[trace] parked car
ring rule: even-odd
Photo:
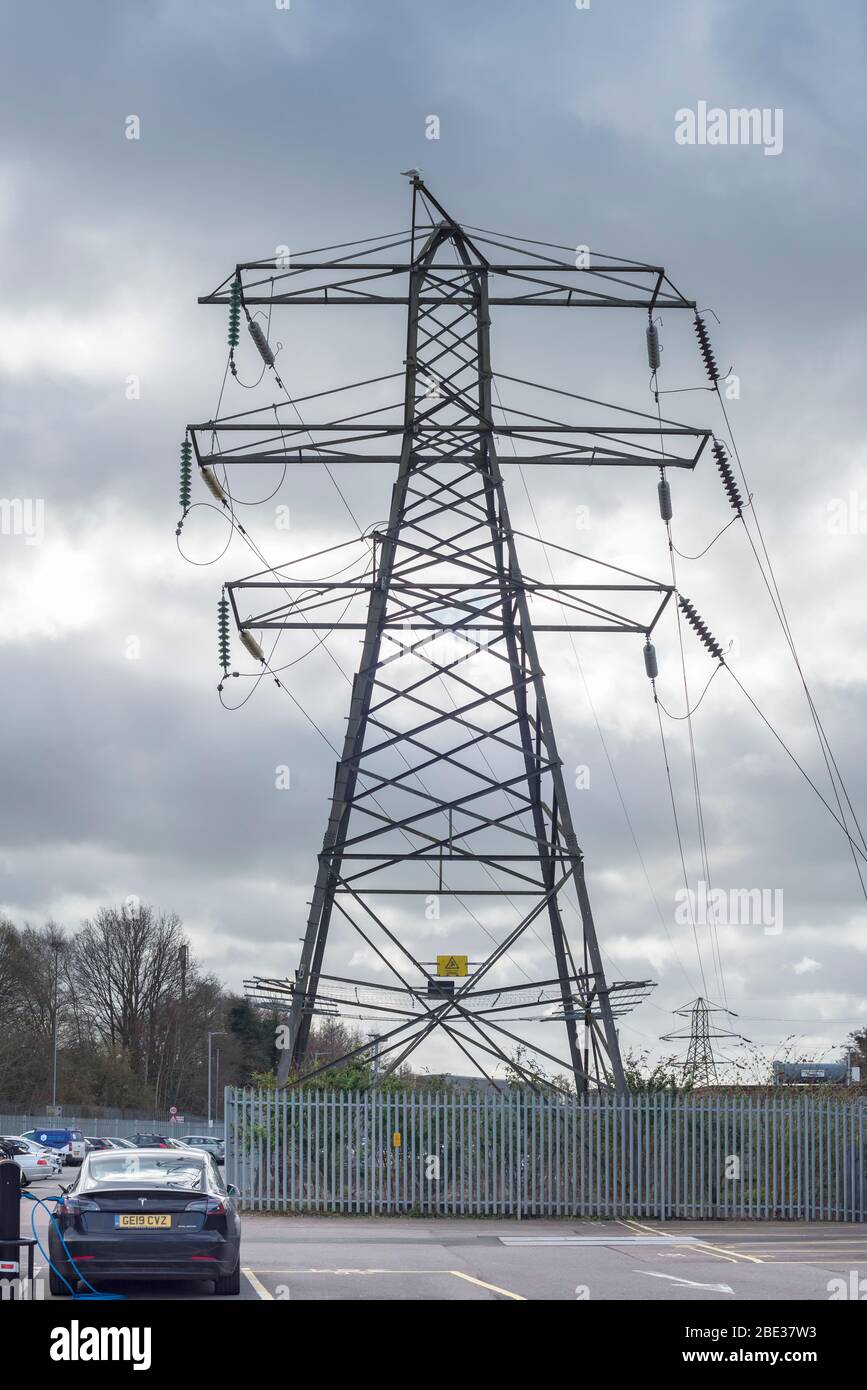
[[[61,1172],[61,1160],[54,1151],[37,1144],[22,1136],[0,1137],[0,1155],[17,1163],[21,1173],[21,1187],[29,1186],[30,1182],[56,1178]]]
[[[67,1165],[81,1165],[86,1153],[85,1137],[79,1128],[53,1128],[51,1129],[36,1129],[25,1131],[21,1137],[31,1140],[44,1147],[51,1149],[60,1155],[62,1162]]]
[[[109,1141],[116,1149],[133,1149],[137,1147],[133,1140],[127,1137],[111,1136]]]
[[[224,1141],[220,1138],[215,1136],[185,1135],[182,1139],[183,1143],[199,1151],[205,1151],[211,1153],[216,1160],[218,1164],[223,1164],[225,1159]]]
[[[131,1137],[133,1146],[137,1148],[166,1148],[170,1147],[170,1142],[167,1136],[151,1133],[137,1133]]]
[[[116,1147],[114,1141],[106,1137],[100,1136],[85,1136],[85,1141],[87,1152],[109,1150]]]
[[[49,1227],[49,1286],[52,1296],[70,1295],[78,1282],[60,1235],[74,1261],[81,1261],[89,1282],[99,1289],[103,1280],[158,1279],[211,1280],[218,1295],[237,1295],[240,1291],[240,1245],[241,1223],[238,1208],[239,1189],[225,1184],[213,1159],[206,1154],[155,1148],[120,1152],[95,1152],[87,1155],[72,1185],[55,1209],[56,1222]]]

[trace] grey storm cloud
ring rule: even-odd
[[[176,460],[184,426],[214,414],[225,367],[225,314],[195,303],[243,260],[402,229],[409,210],[399,171],[415,164],[459,220],[665,265],[677,286],[709,310],[720,363],[742,382],[730,413],[804,665],[856,809],[867,804],[863,584],[867,524],[860,379],[865,327],[862,252],[865,13],[859,4],[741,3],[502,3],[294,0],[286,11],[263,1],[18,6],[6,21],[0,209],[5,284],[0,316],[4,497],[44,499],[45,540],[0,535],[4,795],[0,812],[0,900],[15,920],[78,922],[100,905],[132,893],[181,914],[203,961],[237,989],[247,973],[293,969],[328,806],[334,751],[267,678],[233,715],[217,701],[215,607],[222,582],[260,568],[211,513],[193,512],[176,550]],[[818,1050],[835,1049],[867,1012],[865,903],[844,837],[728,677],[717,677],[694,720],[713,883],[782,890],[786,924],[778,936],[750,926],[720,929],[721,980],[707,936],[701,943],[707,990],[742,1015],[741,1030],[765,1046],[798,1031]],[[672,1011],[702,985],[692,934],[674,919],[682,877],[654,711],[638,648],[583,643],[581,659],[653,890],[643,873],[571,652],[554,638],[542,645],[564,762],[590,767],[590,785],[572,798],[602,945],[614,972],[659,980],[651,1002],[623,1025],[626,1044],[658,1051]],[[702,559],[678,559],[678,580],[720,639],[736,641],[735,671],[829,797],[828,783],[796,673],[740,528],[731,528]],[[639,317],[547,314],[518,323],[504,312],[494,322],[495,366],[574,391],[651,410]],[[547,535],[574,546],[576,506],[590,508],[582,548],[665,579],[669,560],[651,479],[553,470],[532,475],[533,506]],[[295,396],[402,366],[400,311],[351,322],[311,310],[280,321],[281,367]],[[270,559],[286,559],[354,536],[353,521],[327,478],[296,470],[277,499],[291,506],[292,530],[282,534],[267,507],[249,509],[249,529]],[[783,110],[784,152],[676,144],[675,112],[697,104]],[[696,556],[730,516],[711,464],[674,480],[678,548]],[[332,744],[341,740],[349,686],[321,652],[285,677]],[[665,724],[691,884],[701,877],[685,724]],[[664,386],[680,389],[704,384],[687,318],[663,320]],[[362,527],[386,514],[391,478],[346,470],[339,483]],[[673,715],[684,712],[676,632],[660,630],[661,692]],[[663,398],[666,415],[719,429],[714,398],[694,390]],[[506,473],[516,525],[534,529],[518,475]],[[712,670],[695,643],[686,656],[693,699]],[[223,409],[263,403],[230,382]],[[350,675],[358,646],[343,640],[332,648]],[[853,519],[843,533],[828,523],[835,502]],[[525,566],[542,571],[540,547],[526,544]],[[336,962],[348,965],[355,944],[337,939]],[[224,693],[239,704],[251,683],[238,679]],[[278,766],[291,767],[290,790],[275,787]],[[123,136],[130,115],[142,123],[139,141]],[[440,118],[439,140],[424,138],[429,115]]]

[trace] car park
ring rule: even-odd
[[[83,1133],[79,1128],[58,1128],[29,1129],[20,1137],[30,1140],[59,1154],[63,1163],[67,1165],[80,1165],[86,1153],[86,1145]]]
[[[236,1296],[240,1291],[240,1221],[237,1188],[225,1184],[211,1156],[173,1149],[153,1148],[119,1152],[104,1151],[87,1155],[71,1186],[57,1205],[49,1231],[49,1285],[52,1296],[71,1295],[81,1275],[99,1290],[102,1280],[156,1280],[213,1281],[215,1294]]]
[[[85,1141],[87,1152],[110,1150],[116,1148],[114,1141],[106,1137],[100,1136],[85,1136]]]
[[[182,1136],[182,1142],[195,1150],[210,1152],[219,1165],[225,1162],[224,1140],[216,1136],[190,1135]]]
[[[0,1156],[14,1161],[20,1169],[22,1187],[28,1186],[31,1182],[56,1178],[61,1173],[61,1162],[56,1153],[33,1142],[22,1136],[0,1137]]]

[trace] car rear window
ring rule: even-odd
[[[85,1177],[85,1186],[92,1187],[113,1184],[154,1184],[201,1189],[205,1183],[205,1171],[203,1162],[197,1155],[168,1151],[154,1156],[133,1151],[95,1153],[90,1156]]]

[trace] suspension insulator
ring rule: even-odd
[[[719,372],[705,322],[701,316],[696,314],[694,320],[694,329],[696,333],[700,350],[709,379],[715,384],[719,378]]]
[[[206,485],[217,500],[224,504],[227,502],[227,495],[211,468],[207,466],[203,466],[200,470],[201,476]]]
[[[743,500],[731,467],[727,451],[722,442],[714,440],[712,449],[725,491],[732,507],[739,515],[742,511]]]
[[[658,675],[658,666],[655,648],[648,637],[643,649],[645,669],[647,675],[651,680],[655,680]]]
[[[689,600],[680,595],[678,602],[686,620],[695,631],[706,648],[713,657],[719,660],[723,660],[723,652],[721,647],[702,620]]]
[[[270,347],[262,327],[256,319],[250,319],[248,325],[249,332],[260,355],[267,366],[273,366],[275,361],[274,354]]]
[[[181,446],[180,469],[180,488],[179,499],[182,510],[185,514],[189,508],[191,500],[192,454],[192,445],[190,439],[185,439]]]
[[[229,610],[228,600],[223,597],[218,602],[218,650],[219,662],[223,670],[224,676],[228,676],[228,669],[230,661]]]
[[[237,277],[231,284],[228,331],[228,344],[230,348],[238,347],[239,339],[241,304],[241,282]]]
[[[264,663],[265,657],[263,650],[252,634],[245,629],[240,628],[239,633],[241,642],[254,658],[259,661]]]
[[[658,484],[658,493],[660,514],[664,522],[671,521],[673,514],[670,484],[663,477]]]
[[[646,337],[648,361],[650,367],[652,371],[656,371],[660,367],[661,359],[661,353],[658,328],[652,321],[648,326],[646,332]]]

